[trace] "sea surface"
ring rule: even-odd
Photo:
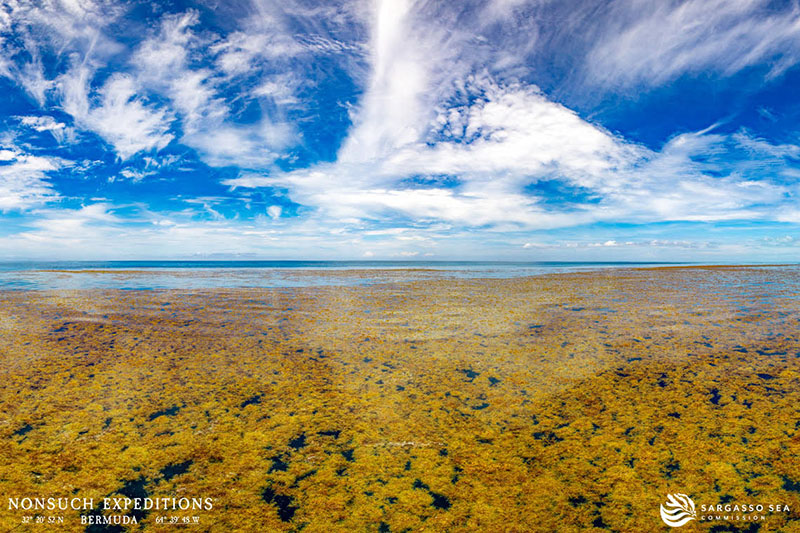
[[[629,262],[523,262],[423,261],[144,261],[62,262],[0,262],[0,290],[125,289],[129,290],[227,288],[268,288],[322,286],[351,286],[433,279],[512,278],[563,272],[574,272],[614,268],[678,265],[679,263]]]

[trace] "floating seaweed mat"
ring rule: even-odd
[[[507,280],[441,280],[354,287],[245,290],[0,292],[0,403],[3,407],[0,488],[8,496],[79,496],[83,498],[212,498],[213,508],[170,513],[197,520],[202,531],[486,531],[587,531],[593,528],[644,532],[662,526],[657,511],[669,493],[690,493],[697,505],[747,501],[787,504],[791,511],[767,513],[761,531],[790,531],[800,508],[800,437],[798,433],[800,343],[797,270],[685,268],[580,273]],[[127,530],[173,531],[161,511],[150,509],[122,513],[137,520]],[[58,511],[65,531],[84,531],[80,515],[102,517],[113,513],[99,509]],[[1,529],[20,527],[20,512],[0,512]]]

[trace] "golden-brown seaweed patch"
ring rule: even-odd
[[[391,283],[362,287],[140,291],[0,292],[0,488],[5,495],[106,497],[110,495],[199,496],[215,498],[214,510],[201,512],[199,531],[428,531],[650,531],[663,527],[657,511],[668,493],[685,492],[699,505],[742,501],[790,505],[792,512],[768,514],[759,531],[792,531],[800,509],[800,329],[800,269],[762,268],[620,270],[504,280],[433,280]],[[135,530],[172,531],[174,526],[155,524],[154,513],[145,513]],[[19,514],[3,510],[0,529],[19,527]],[[83,531],[77,512],[69,511],[65,531]],[[692,527],[706,531],[718,523],[697,522]]]

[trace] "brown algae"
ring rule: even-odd
[[[4,495],[169,497],[214,497],[214,509],[201,512],[197,531],[578,531],[650,531],[663,527],[657,511],[669,492],[689,493],[698,505],[742,501],[789,505],[792,512],[768,514],[758,531],[796,531],[800,497],[800,268],[769,268],[616,270],[505,280],[431,280],[360,287],[135,291],[87,290],[0,293],[0,399],[2,403],[0,485]],[[173,531],[176,526],[156,523],[157,512],[146,512],[130,530]],[[2,508],[0,527],[5,531],[20,527],[20,514]],[[64,511],[64,531],[84,531],[78,511]],[[722,526],[744,531],[747,525],[697,521],[692,527],[703,530]]]

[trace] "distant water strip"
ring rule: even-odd
[[[112,261],[108,262],[12,262],[0,263],[0,290],[46,290],[113,289],[143,290],[156,289],[251,288],[269,288],[323,286],[349,286],[437,279],[470,278],[508,278],[611,268],[631,268],[678,265],[678,263],[622,262],[479,262],[457,261]]]

